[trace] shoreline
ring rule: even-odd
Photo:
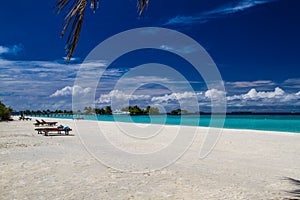
[[[177,126],[192,127],[197,127],[205,129],[209,129],[210,128],[226,130],[238,131],[242,131],[249,132],[247,131],[261,132],[268,133],[266,132],[271,132],[275,134],[277,133],[280,134],[300,134],[300,132],[281,131],[267,130],[252,129],[244,128],[230,128],[222,127],[222,128],[206,126],[200,126],[186,125],[168,124],[151,123],[135,122],[131,122],[113,121],[96,120],[86,119],[74,119],[64,118],[46,117],[34,117],[28,116],[35,119],[44,119],[42,118],[57,120],[57,121],[62,120],[70,120],[74,121],[78,120],[91,121],[105,122],[112,123],[122,123],[137,124],[146,125],[144,126],[151,124],[168,126],[172,126],[179,127]],[[19,116],[14,116],[14,120],[17,121]]]

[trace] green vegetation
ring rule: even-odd
[[[96,113],[95,112],[95,111],[92,107],[88,106],[90,107],[85,107],[84,110],[84,114],[88,115]]]
[[[8,107],[6,107],[0,100],[0,121],[4,121],[11,120],[11,114],[13,110],[12,108]]]
[[[96,108],[95,111],[96,114],[105,115],[105,114],[108,115],[112,114],[112,110],[110,106],[106,106],[104,110],[104,108]]]
[[[173,110],[169,113],[167,114],[174,115],[184,115],[189,114],[188,111],[179,109],[175,109],[177,110]]]
[[[68,115],[72,115],[73,113],[73,111],[64,110],[60,110],[50,111],[49,109],[47,110],[39,110],[33,111],[35,110],[30,110],[20,111],[20,113],[22,113],[26,115],[46,115],[57,114]]]
[[[79,114],[90,115],[94,114],[103,115],[111,115],[113,112],[111,108],[111,106],[107,106],[104,108],[93,108],[89,106],[85,107],[83,111],[79,110],[75,112],[66,110],[57,110],[53,111],[47,110],[36,110],[38,111],[30,110],[21,111],[19,112],[25,115],[68,115]],[[158,108],[147,106],[145,110],[136,105],[135,106],[131,106],[124,108],[121,109],[121,111],[129,112],[131,116],[132,115],[153,115],[160,114]]]
[[[136,105],[135,106],[131,106],[123,108],[122,111],[129,112],[131,116],[132,115],[146,115],[153,114],[151,115],[159,114],[159,109],[157,108],[153,108],[149,106],[146,107],[146,109],[142,109]]]
[[[159,109],[155,107],[153,109],[152,106],[149,110],[149,114],[152,115],[156,115],[160,114]]]

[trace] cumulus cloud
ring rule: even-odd
[[[285,93],[281,88],[277,87],[276,87],[274,91],[267,92],[263,91],[261,92],[257,92],[257,90],[253,88],[247,93],[246,94],[236,95],[231,96],[227,97],[227,100],[238,100],[236,99],[245,100],[249,99],[251,100],[266,99],[278,98],[282,98],[285,94]]]
[[[106,65],[105,61],[89,61],[82,65],[78,63],[73,63],[66,65],[63,60],[47,61],[16,61],[0,58],[0,67],[4,73],[0,75],[0,89],[3,100],[17,110],[32,109],[41,109],[66,108],[71,108],[71,98],[69,98],[72,94],[79,95],[85,95],[92,92],[88,85],[84,86],[73,86],[77,70],[80,68],[86,71],[85,75],[86,81],[100,71],[102,72]],[[120,101],[127,100],[131,100],[138,105],[146,105],[155,104],[170,105],[172,109],[178,107],[178,101],[183,101],[189,103],[196,98],[200,106],[209,107],[212,100],[217,100],[222,98],[225,94],[220,91],[214,86],[215,89],[192,92],[185,92],[185,82],[177,79],[171,76],[167,77],[162,72],[162,77],[147,71],[147,76],[142,74],[138,75],[123,77],[120,82],[122,89],[110,91],[114,88],[116,81],[128,71],[121,69],[108,69],[103,75],[103,80],[97,89],[99,96],[98,103],[110,103],[111,99]],[[248,81],[225,82],[226,88],[228,89],[227,98],[228,107],[243,106],[271,106],[281,108],[284,106],[292,106],[297,112],[300,108],[300,78],[292,78],[280,83],[268,80]],[[138,85],[140,86],[139,90],[133,95],[126,94],[126,89],[134,88]],[[4,54],[10,51],[6,47],[0,46],[0,54]],[[164,86],[172,85],[177,93],[170,93],[173,91]],[[194,82],[198,85],[202,86],[205,83],[199,82]],[[160,48],[172,48],[176,49],[176,47],[164,46]]]
[[[172,93],[161,96],[156,96],[151,98],[152,102],[158,103],[166,105],[176,101],[191,102],[190,100],[196,97],[198,100],[198,104],[206,107],[212,105],[212,101],[217,102],[224,100],[226,100],[229,107],[242,106],[278,106],[285,105],[289,104],[293,106],[299,106],[300,95],[300,91],[296,93],[287,93],[282,88],[277,87],[272,91],[258,91],[254,88],[250,89],[248,92],[237,95],[227,96],[225,92],[217,89],[212,89],[200,92],[192,92]]]
[[[280,110],[281,107],[289,107],[295,109],[295,108],[300,106],[300,92],[294,93],[289,93],[278,87],[277,87],[272,91],[258,91],[254,88],[253,88],[246,93],[244,94],[229,96],[227,98],[228,107],[253,107],[251,108],[258,107],[258,106],[262,108],[266,107],[270,107],[274,109]]]
[[[205,23],[212,19],[214,19],[221,18],[230,14],[240,13],[241,12],[259,5],[273,2],[278,0],[241,0],[237,1],[233,2],[235,3],[230,3],[212,10],[194,15],[195,16],[177,16],[172,18],[167,21],[164,25],[189,25]]]
[[[177,101],[186,100],[192,98],[197,98],[204,94],[201,92],[196,93],[194,92],[183,92],[181,93],[177,93],[165,94],[164,96],[160,96],[152,97],[151,100],[153,102],[160,103],[164,103],[172,101],[174,101],[179,100]]]
[[[73,86],[67,86],[61,89],[56,91],[56,92],[49,96],[52,97],[57,97],[64,96],[68,96],[73,94],[74,95],[84,95],[91,92],[91,88],[87,87],[88,88],[83,88],[77,85]]]
[[[198,111],[200,105],[201,109],[219,105],[219,106],[226,105],[226,99],[225,92],[217,89],[210,89],[210,90],[194,92],[184,92],[172,93],[161,96],[152,97],[151,100],[154,104],[159,104],[163,105],[172,109],[178,108],[179,105],[182,109],[192,112]]]
[[[210,89],[205,91],[189,92],[175,92],[167,94],[162,95],[144,94],[129,94],[123,91],[117,90],[113,90],[107,94],[102,94],[96,102],[98,103],[105,104],[111,103],[113,98],[115,105],[119,105],[121,109],[123,105],[117,103],[124,103],[130,100],[138,102],[144,102],[163,105],[172,109],[178,108],[181,104],[188,105],[193,108],[189,111],[194,111],[195,107],[195,98],[199,105],[203,108],[211,106],[213,101],[216,103],[222,100],[226,100],[229,108],[232,107],[252,106],[250,107],[265,106],[269,107],[272,106],[284,106],[288,105],[295,106],[300,106],[299,99],[300,101],[300,91],[296,93],[289,93],[278,87],[277,87],[272,91],[258,91],[254,88],[250,89],[248,92],[236,95],[228,96],[226,98],[226,92],[216,89]],[[180,105],[178,104],[180,101]]]
[[[199,100],[197,101],[205,102],[203,101],[210,102],[210,100],[221,100],[225,98],[226,93],[223,91],[216,89],[211,89],[206,91],[192,92],[187,92],[175,93],[167,94],[163,96],[160,96],[152,97],[151,101],[155,102],[159,102],[163,103],[164,102],[176,101],[188,100],[192,98],[196,98]]]
[[[223,91],[215,89],[209,89],[211,90],[207,90],[205,93],[205,97],[206,97],[213,100],[221,100],[225,98],[226,93]]]
[[[110,103],[112,99],[116,101],[121,101],[119,100],[126,102],[124,101],[133,100],[146,100],[151,98],[151,96],[150,95],[136,94],[129,94],[123,91],[117,90],[113,90],[106,94],[102,94],[96,102],[99,103]]]

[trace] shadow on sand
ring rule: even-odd
[[[291,200],[300,200],[300,180],[295,179],[288,177],[284,177],[283,180],[287,181],[291,184],[299,188],[293,190],[287,191],[286,192],[290,195],[292,196],[286,199]]]
[[[47,134],[49,135],[44,135],[43,133],[43,136],[47,137],[51,136],[55,136],[56,138],[56,136],[65,137],[76,136],[73,134],[67,134],[69,135],[64,134],[50,133]]]

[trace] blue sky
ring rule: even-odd
[[[73,85],[80,64],[94,47],[109,37],[126,30],[142,27],[161,27],[176,30],[191,37],[204,47],[216,64],[223,78],[228,104],[228,111],[300,111],[300,62],[299,58],[300,36],[300,1],[296,0],[194,0],[179,1],[169,0],[160,1],[150,0],[149,6],[140,18],[137,13],[136,2],[127,0],[113,1],[102,0],[95,15],[90,9],[86,9],[86,16],[77,50],[74,55],[75,60],[68,65],[64,63],[64,45],[65,39],[60,39],[60,35],[64,14],[58,15],[54,13],[55,0],[39,2],[30,0],[26,1],[6,1],[2,3],[0,9],[1,24],[0,33],[0,99],[7,105],[12,106],[15,110],[34,109],[71,109],[72,100],[71,96],[72,92],[83,96],[91,92],[90,88]],[[209,110],[210,101],[213,93],[217,97],[220,91],[207,89],[200,76],[194,76],[192,69],[179,59],[165,53],[148,50],[143,52],[136,52],[120,59],[107,69],[103,78],[105,84],[97,89],[95,101],[99,107],[109,105],[111,98],[130,100],[134,104],[144,105],[149,104],[159,104],[171,109],[178,107],[178,99],[188,101],[191,96],[197,96],[201,110]],[[135,94],[130,96],[119,90],[114,90],[115,82],[133,67],[137,65],[153,61],[158,62],[162,61],[178,70],[188,78],[195,90],[196,94],[186,92],[176,93],[156,84],[143,86]],[[159,83],[177,81],[164,78],[144,75],[137,77],[130,83],[138,82],[146,79]],[[106,60],[100,60],[95,63],[85,63],[90,69],[106,67]]]

